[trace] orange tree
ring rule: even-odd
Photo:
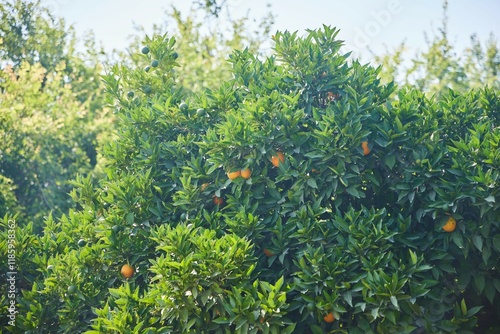
[[[107,146],[107,176],[96,189],[88,178],[77,178],[72,195],[80,207],[57,222],[49,219],[43,235],[26,244],[29,231],[18,231],[18,256],[31,249],[39,274],[23,290],[18,302],[18,329],[34,332],[68,332],[86,329],[88,333],[428,333],[472,333],[498,330],[500,275],[498,271],[500,246],[498,94],[487,88],[461,95],[451,91],[436,100],[414,90],[395,91],[394,85],[381,85],[378,76],[380,69],[349,60],[349,54],[341,54],[336,29],[325,26],[302,37],[290,32],[275,33],[274,55],[262,61],[245,49],[229,56],[234,78],[198,96],[180,89],[179,78],[187,74],[176,68],[178,56],[174,39],[158,35],[143,41],[149,52],[136,51],[143,57],[136,69],[115,66],[103,78],[120,123],[118,139]],[[126,264],[133,266],[132,276],[122,277],[119,270]],[[442,228],[452,216],[457,228]],[[3,224],[13,217],[5,216]]]

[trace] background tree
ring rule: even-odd
[[[10,193],[1,193],[11,202],[14,193],[18,207],[0,206],[0,214],[21,209],[21,217],[35,221],[40,227],[43,217],[52,212],[58,216],[72,206],[68,193],[71,187],[67,181],[75,178],[78,173],[88,174],[94,170],[98,160],[98,136],[108,136],[111,119],[104,108],[104,96],[100,80],[101,68],[99,54],[90,35],[84,41],[86,52],[76,52],[77,39],[72,28],[66,26],[64,20],[53,17],[39,2],[9,1],[0,4],[0,56],[2,60],[0,76],[0,128],[2,140],[0,147],[2,158],[0,162],[0,175],[11,184]]]
[[[381,77],[387,82],[394,80],[403,86],[411,86],[428,93],[435,94],[444,94],[449,87],[456,91],[465,92],[471,89],[487,86],[500,90],[500,50],[493,33],[483,46],[475,35],[470,37],[470,46],[462,52],[458,52],[448,39],[447,22],[448,1],[444,1],[443,6],[444,15],[442,25],[437,34],[430,37],[426,35],[427,49],[417,52],[415,56],[409,59],[407,55],[404,43],[397,47],[393,52],[389,52],[384,55],[374,55],[375,61],[382,65]]]
[[[153,26],[152,35],[164,35],[167,31],[169,35],[176,37],[176,52],[177,62],[182,69],[192,75],[180,76],[178,79],[184,88],[197,93],[204,92],[207,88],[217,86],[217,84],[228,80],[232,77],[230,65],[227,61],[227,57],[232,50],[248,48],[253,53],[263,53],[262,46],[270,40],[269,36],[274,20],[272,13],[270,12],[256,23],[251,20],[249,15],[239,18],[229,17],[227,5],[224,1],[219,12],[228,16],[208,15],[198,9],[193,9],[184,17],[182,13],[174,7],[166,12],[165,22]],[[138,33],[132,37],[132,42],[126,53],[121,53],[117,58],[121,61],[134,66],[138,65],[151,68],[151,64],[142,62],[144,61],[135,51],[150,42],[150,37],[144,39],[145,31],[144,27],[137,27]],[[255,27],[255,30],[250,30],[249,27]]]

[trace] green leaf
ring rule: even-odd
[[[410,203],[414,203],[413,202],[415,195],[415,191],[413,191],[408,194],[408,198]]]
[[[466,315],[467,313],[467,308],[466,306],[465,299],[462,299],[462,300],[460,304],[460,308],[462,313],[462,315]]]
[[[362,193],[359,192],[355,186],[351,186],[347,188],[346,187],[346,191],[351,195],[357,198],[361,198],[362,197]]]
[[[217,319],[213,319],[212,321],[217,324],[228,324],[231,322],[226,318],[215,318]]]
[[[326,155],[322,152],[315,151],[313,152],[309,152],[304,155],[305,156],[312,159],[320,159],[324,157]]]
[[[157,103],[154,103],[153,105],[153,109],[154,108],[159,111],[161,112],[165,112],[165,108],[161,105]]]
[[[425,264],[420,266],[415,270],[416,272],[427,271],[433,268],[433,267],[427,264]]]
[[[463,172],[459,170],[453,169],[449,168],[451,169],[447,169],[448,172],[454,175],[458,176],[462,176],[463,174]]]
[[[492,239],[493,243],[493,246],[497,252],[500,252],[500,234],[495,234]]]
[[[398,300],[397,300],[396,296],[392,295],[390,298],[390,300],[392,304],[395,308],[399,310]]]
[[[461,249],[463,249],[464,248],[463,243],[463,238],[461,234],[457,233],[451,233],[452,239],[455,244]]]
[[[474,244],[479,251],[482,251],[483,243],[481,236],[480,236],[477,235],[472,237],[472,240]]]
[[[414,266],[417,262],[417,256],[411,249],[409,250],[411,261],[411,262]]]
[[[447,332],[453,332],[460,328],[460,326],[448,320],[441,320],[439,323],[439,328],[444,330]]]
[[[281,330],[281,333],[284,334],[290,334],[294,332],[296,325],[297,324],[292,324],[286,327],[286,328]]]
[[[134,222],[134,214],[133,212],[129,212],[128,214],[127,212],[126,218],[126,222],[130,225],[132,225]]]
[[[495,203],[495,197],[491,195],[485,198],[486,203],[487,202],[491,203]]]
[[[493,284],[489,279],[485,284],[484,294],[485,294],[491,304],[493,304],[494,299],[496,295],[495,290],[495,288]]]
[[[200,297],[202,305],[203,306],[205,306],[210,296],[212,291],[211,290],[207,290],[203,292]]]
[[[394,120],[394,121],[397,126],[397,128],[399,132],[403,132],[404,130],[404,128],[401,121],[400,121],[399,117],[395,116],[393,120]]]
[[[195,318],[191,319],[186,325],[186,329],[189,329],[196,323],[197,319]],[[139,330],[135,331],[138,332],[139,332]]]
[[[384,160],[386,165],[392,170],[396,162],[396,158],[395,155],[391,154],[392,155],[387,155]]]
[[[485,285],[485,278],[483,274],[479,273],[478,272],[475,276],[474,274],[474,281],[475,285],[479,292],[480,293],[482,293],[484,289]]]
[[[482,258],[485,264],[488,264],[488,261],[491,255],[491,251],[490,247],[486,246],[484,246],[482,252]]]
[[[352,295],[350,291],[345,292],[343,295],[342,295],[344,299],[349,305],[350,306],[352,307],[353,306],[352,301]]]
[[[309,179],[308,177],[307,184],[311,187],[317,189],[318,187],[315,179],[311,177]]]
[[[246,319],[242,318],[241,318],[237,320],[235,329],[237,330],[241,328],[241,327],[247,323]]]
[[[465,316],[466,317],[468,318],[473,316],[482,309],[483,306],[477,306],[475,307],[474,307],[468,310]]]
[[[389,321],[395,325],[396,325],[396,317],[394,312],[389,310],[385,312],[385,315],[388,320],[389,318]]]
[[[374,307],[371,311],[371,316],[375,319],[377,319],[379,315],[379,309],[377,306],[375,309]]]
[[[500,279],[494,279],[493,282],[494,286],[499,294],[500,294]]]
[[[374,140],[378,145],[384,148],[388,146],[389,146],[390,142],[386,140],[381,138],[378,138]]]
[[[311,325],[310,329],[312,330],[313,334],[324,334],[324,332],[322,328],[320,326],[316,325]]]
[[[449,263],[447,262],[443,262],[438,264],[438,267],[444,271],[448,272],[449,273],[456,273],[456,268]],[[435,267],[433,267],[432,269],[434,272]]]

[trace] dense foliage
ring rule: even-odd
[[[175,39],[163,34],[144,39],[144,48],[137,48],[137,67],[114,66],[103,79],[120,121],[117,140],[106,145],[106,176],[96,188],[89,177],[77,178],[72,196],[80,207],[58,220],[48,219],[42,236],[34,236],[29,226],[15,232],[22,290],[17,321],[19,331],[45,332],[132,333],[338,333],[448,333],[496,332],[499,327],[500,258],[499,183],[500,139],[498,93],[490,87],[462,94],[449,90],[437,99],[414,89],[395,90],[393,84],[380,84],[379,69],[364,65],[339,52],[342,43],[335,39],[338,30],[325,26],[302,37],[290,32],[275,33],[274,54],[262,61],[249,50],[234,51],[229,58],[234,78],[196,95],[183,87],[182,78],[192,74],[177,66],[182,56],[175,48]],[[130,264],[136,272],[128,279],[119,274],[124,264]],[[457,228],[447,232],[442,229],[453,216]],[[3,224],[14,217],[6,214]],[[3,314],[7,298],[2,297]]]

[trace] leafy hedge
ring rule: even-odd
[[[142,333],[452,333],[495,332],[499,329],[500,245],[498,92],[487,88],[459,95],[451,90],[439,99],[426,97],[422,92],[380,84],[379,70],[342,55],[336,29],[325,26],[302,37],[290,32],[276,32],[274,55],[262,61],[247,50],[236,51],[228,58],[233,68],[233,79],[201,95],[190,95],[177,84],[186,73],[176,67],[175,39],[160,35],[146,40],[149,52],[142,53],[142,63],[135,70],[115,65],[103,78],[120,120],[118,139],[107,147],[107,176],[96,189],[89,178],[77,178],[72,196],[81,208],[57,221],[50,219],[41,238],[19,229],[17,253],[24,286],[19,302],[18,329],[39,332]],[[127,262],[136,269],[132,278],[120,277],[119,270]],[[252,176],[229,179],[227,173],[250,168]],[[452,216],[458,222],[455,230],[447,233],[442,228]],[[8,302],[2,296],[2,314]]]

